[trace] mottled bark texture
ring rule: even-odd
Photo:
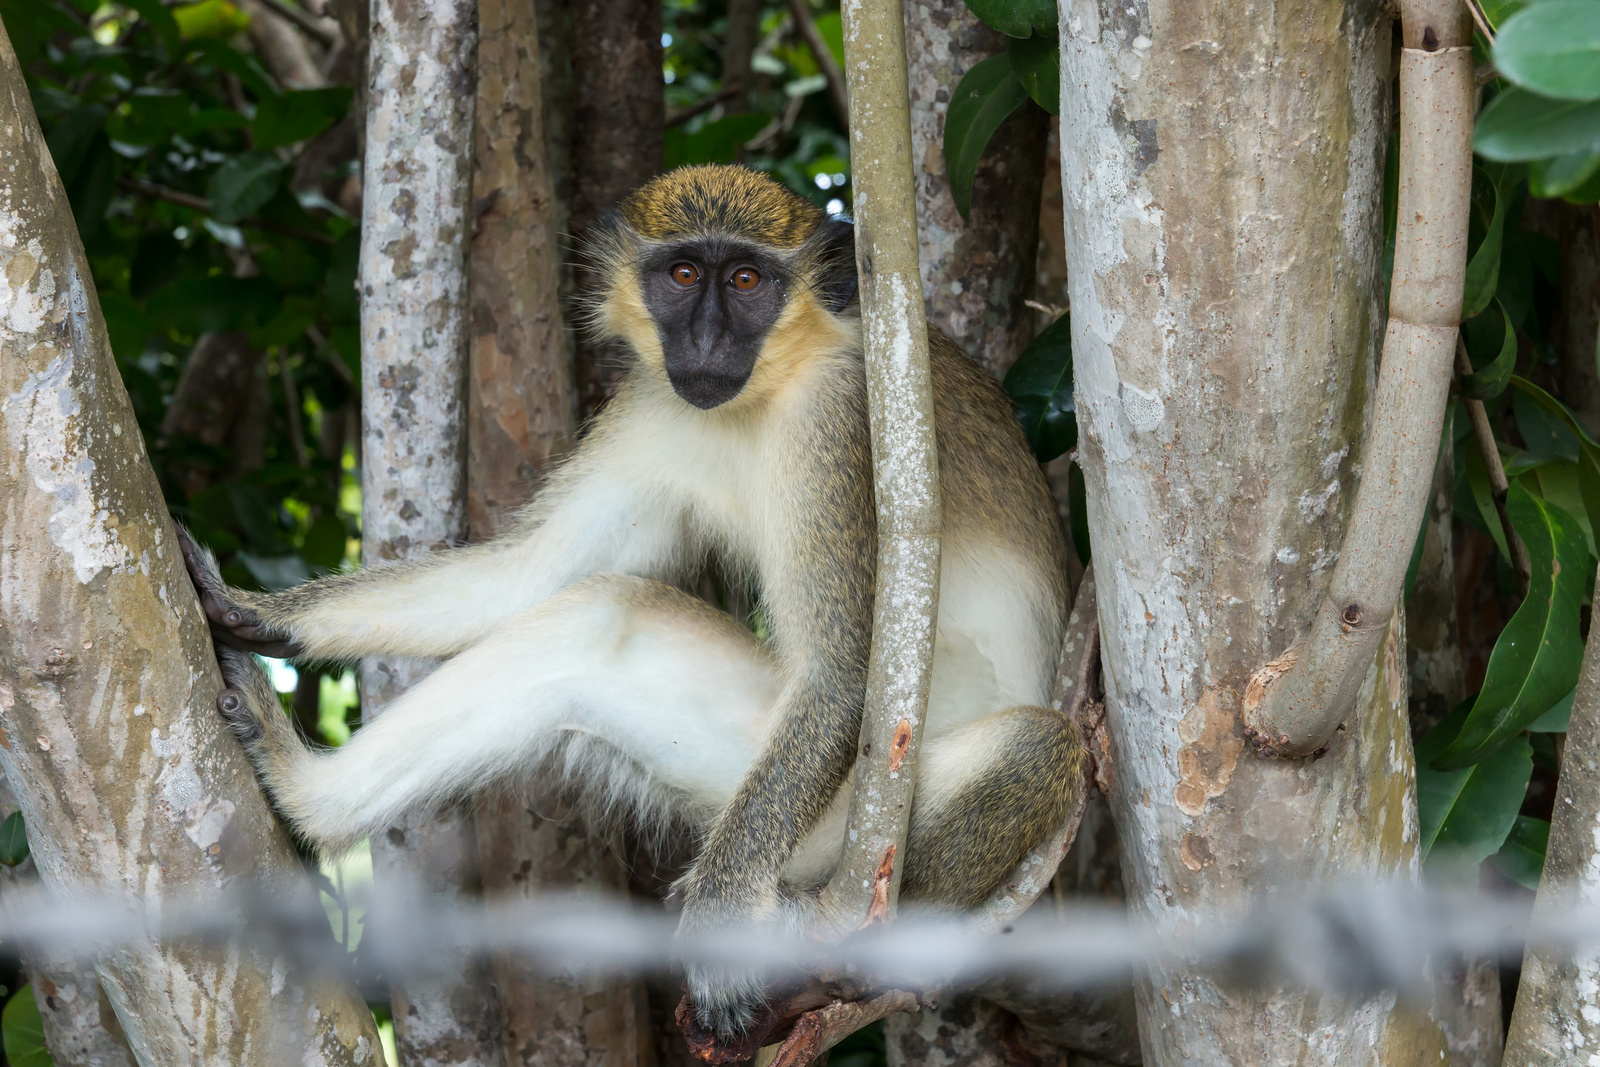
[[[851,803],[839,867],[824,894],[847,929],[892,919],[897,903],[921,732],[927,703],[939,591],[938,581],[942,519],[925,312],[921,299],[903,9],[901,0],[855,0],[842,9],[856,221],[855,232],[877,515],[877,573],[871,654]]]
[[[952,199],[943,153],[945,119],[951,97],[962,76],[980,61],[1006,50],[1008,38],[984,25],[961,0],[927,0],[907,7],[906,32],[910,75],[912,156],[916,171],[916,199],[920,264],[928,322],[945,332],[995,376],[1001,378],[1034,334],[1033,315],[1024,304],[1034,293],[1048,115],[1029,101],[1001,125],[983,156],[976,175],[969,219],[962,220]]]
[[[24,813],[40,878],[52,893],[111,893],[137,908],[189,893],[213,893],[262,878],[303,880],[299,861],[273,820],[242,752],[214,710],[220,680],[206,626],[176,550],[172,526],[114,361],[81,243],[9,41],[0,29],[0,107],[11,119],[0,131],[0,361],[0,421],[7,441],[0,483],[0,768]],[[294,972],[286,961],[237,943],[176,948],[144,941],[118,947],[97,960],[97,973],[141,1065],[233,1064],[377,1064],[382,1055],[370,1013],[351,987]]]
[[[660,172],[663,165],[665,110],[662,73],[662,17],[660,0],[571,0],[568,6],[571,22],[570,47],[572,79],[570,160],[572,169],[570,231],[581,240],[584,230],[611,209],[626,194]],[[577,364],[580,413],[591,415],[613,391],[625,364],[624,350],[615,342],[602,345],[580,337]],[[580,262],[577,281],[581,289],[587,282]]]
[[[1557,790],[1545,862],[1534,909],[1533,923],[1550,924],[1563,908],[1574,905],[1592,908],[1600,903],[1600,637],[1591,631],[1574,700]],[[1600,1045],[1600,953],[1590,946],[1581,950],[1531,943],[1525,953],[1503,1060],[1504,1067],[1549,1067],[1591,1063]]]
[[[461,539],[465,532],[465,467],[466,383],[469,341],[468,264],[477,43],[476,5],[468,0],[431,0],[418,4],[377,0],[371,14],[364,201],[360,271],[363,405],[363,561],[369,567],[421,556]],[[463,958],[422,978],[395,975],[391,995],[397,1047],[404,1064],[502,1064],[497,1007],[487,965]],[[414,815],[371,841],[376,878],[418,881],[423,891],[446,900],[461,900],[477,887],[476,846],[466,808]],[[369,719],[432,669],[431,661],[364,659],[361,684],[363,716]]]
[[[1131,910],[1164,938],[1197,928],[1207,908],[1229,906],[1286,878],[1314,882],[1357,876],[1413,880],[1418,876],[1417,825],[1400,618],[1396,617],[1361,686],[1355,711],[1318,760],[1248,759],[1238,714],[1253,672],[1308,622],[1321,603],[1357,478],[1377,347],[1380,214],[1391,23],[1378,0],[1102,3],[1072,0],[1063,4],[1061,149],[1078,411],[1097,569],[1106,699],[1117,778],[1111,794]],[[1362,1065],[1439,1062],[1444,1040],[1424,1012],[1387,994],[1355,999],[1291,987],[1253,988],[1196,967],[1168,963],[1150,969],[1137,988],[1145,1064],[1276,1063]]]
[[[1411,596],[1405,603],[1410,719],[1413,739],[1421,739],[1465,697],[1458,630],[1455,563],[1452,540],[1455,476],[1452,450],[1447,444],[1440,452],[1428,501],[1427,529]],[[1499,1067],[1504,1035],[1498,962],[1490,957],[1436,964],[1431,1012],[1448,1042],[1451,1067]]]
[[[120,1025],[102,987],[92,961],[58,955],[47,949],[23,951],[21,961],[24,980],[28,983],[39,1010],[47,1049],[56,1067],[134,1067],[135,1062]],[[37,884],[37,874],[31,856],[16,867],[0,867],[0,909],[13,889],[30,889]],[[0,820],[8,817],[19,808],[5,778],[0,775]]]
[[[560,247],[557,211],[545,128],[539,28],[532,4],[480,0],[479,72],[474,161],[474,232],[470,255],[472,313],[467,436],[467,504],[469,537],[483,542],[501,531],[572,438],[575,420],[572,366],[559,299]],[[596,976],[548,978],[515,957],[496,956],[492,961],[505,1055],[511,1067],[635,1067],[650,1036],[642,989],[626,979]],[[478,862],[485,894],[528,896],[545,892],[626,892],[626,875],[615,856],[564,809],[555,791],[533,786],[530,796],[498,791],[479,798],[475,808]]]

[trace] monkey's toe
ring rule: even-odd
[[[250,706],[247,697],[242,691],[227,687],[219,693],[216,701],[219,712],[239,739],[247,743],[258,742],[263,736],[263,725]]]

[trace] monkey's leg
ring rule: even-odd
[[[1018,707],[995,713],[924,742],[920,761],[902,885],[903,896],[917,904],[968,909],[982,903],[1031,848],[1062,823],[1082,788],[1082,750],[1075,725],[1054,710],[1037,707]]]
[[[603,574],[577,583],[445,664],[409,690],[341,748],[318,753],[303,745],[253,661],[229,651],[220,658],[229,686],[218,699],[278,807],[299,834],[326,851],[347,847],[414,808],[461,796],[495,780],[521,777],[572,733],[602,740],[608,757],[569,768],[573,781],[600,802],[669,809],[671,814],[704,826],[728,801],[761,747],[781,683],[766,649],[725,615],[677,590],[648,580]]]

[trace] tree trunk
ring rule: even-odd
[[[1592,907],[1600,897],[1600,718],[1600,638],[1591,630],[1572,708],[1543,871],[1533,913],[1533,923],[1549,925],[1562,909],[1575,905]],[[1543,1067],[1590,1062],[1600,1043],[1600,956],[1591,945],[1578,952],[1566,947],[1530,944],[1525,954],[1507,1041],[1503,1067]]]
[[[0,415],[7,441],[0,522],[5,553],[0,579],[0,767],[25,815],[41,879],[53,893],[110,892],[136,907],[190,892],[218,892],[258,878],[302,879],[299,861],[273,820],[242,753],[214,709],[220,680],[204,620],[176,549],[172,527],[110,349],[83,250],[8,39],[0,31],[0,90],[12,122],[0,134],[7,178],[0,186],[0,258],[6,265],[0,295]],[[178,947],[146,942],[119,946],[96,962],[100,978],[140,1064],[279,1064],[290,1058],[326,1064],[378,1064],[382,1058],[370,1013],[351,987],[300,973],[286,961],[237,943]]]
[[[1417,878],[1417,820],[1398,614],[1364,682],[1356,710],[1319,759],[1257,760],[1245,757],[1239,711],[1252,675],[1310,622],[1322,599],[1356,480],[1377,348],[1380,196],[1392,23],[1375,0],[1116,5],[1072,0],[1062,6],[1062,158],[1078,413],[1097,568],[1108,717],[1118,775],[1111,799],[1133,911],[1164,938],[1194,927],[1205,911],[1266,890],[1282,875],[1316,883],[1345,876]],[[1438,1062],[1443,1038],[1424,1013],[1385,994],[1361,1000],[1298,990],[1243,987],[1217,974],[1176,964],[1155,966],[1138,984],[1144,1062],[1153,1066],[1214,1063],[1385,1064]]]
[[[167,473],[180,484],[186,496],[192,497],[220,478],[228,478],[241,471],[259,468],[264,463],[266,430],[271,418],[271,398],[262,352],[250,347],[244,330],[202,334],[192,348],[163,417],[161,435],[167,442],[184,438],[220,449],[230,459],[225,467],[219,469],[183,462],[170,463]]]
[[[465,387],[469,344],[467,246],[471,222],[473,117],[476,64],[476,5],[466,0],[434,0],[419,9],[380,1],[373,6],[360,273],[363,401],[363,562],[369,567],[420,556],[460,540],[465,532]],[[403,1064],[502,1064],[497,1007],[487,966],[463,956],[424,979],[396,975],[391,995],[396,1042]],[[477,883],[475,842],[467,809],[461,805],[435,815],[420,812],[372,841],[375,876],[419,881],[428,893],[447,901],[464,899]],[[432,662],[374,658],[362,661],[362,716],[369,719],[436,666]]]
[[[1024,303],[1034,294],[1048,115],[1030,101],[1006,120],[995,134],[977,170],[969,219],[963,221],[952,199],[943,154],[945,118],[950,99],[963,75],[981,60],[1005,51],[1007,38],[984,25],[961,0],[926,0],[907,9],[906,32],[910,71],[913,162],[915,166],[919,254],[928,321],[947,334],[998,378],[1002,376],[1034,334],[1033,316]]]
[[[579,237],[625,195],[659,173],[663,164],[665,109],[662,72],[663,57],[661,0],[570,0],[571,27],[570,48],[573,87],[570,150],[573,175],[570,209],[570,232]],[[576,367],[580,412],[585,417],[597,410],[614,389],[626,361],[616,342],[600,345],[580,337]],[[581,289],[587,283],[580,265],[577,282]]]
[[[1600,366],[1597,362],[1597,340],[1600,336],[1600,206],[1553,202],[1546,206],[1560,238],[1560,318],[1558,324],[1558,373],[1561,396],[1590,434],[1600,433]]]
[[[545,131],[540,39],[533,5],[481,0],[474,187],[475,226],[471,251],[472,349],[468,387],[467,476],[468,531],[473,541],[489,540],[510,518],[574,436],[575,412],[572,366],[560,304],[560,233]],[[514,957],[496,957],[491,961],[501,1009],[500,1028],[509,1067],[635,1067],[650,1036],[640,988],[630,980],[602,977],[547,978]],[[619,861],[574,819],[552,818],[563,809],[553,790],[535,790],[533,797],[495,790],[476,803],[477,852],[485,893],[529,896],[544,892],[626,892],[626,875]]]
[[[59,955],[46,949],[22,952],[22,971],[38,1006],[46,1045],[55,1067],[134,1067],[135,1061],[92,962]],[[12,869],[0,867],[0,887],[7,891],[37,884],[37,874],[31,857]],[[19,809],[4,777],[0,775],[0,821]],[[4,904],[4,894],[0,892],[0,904]]]

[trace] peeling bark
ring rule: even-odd
[[[81,243],[8,40],[0,30],[0,88],[10,123],[0,129],[0,263],[0,421],[8,441],[0,502],[0,767],[25,816],[40,877],[51,893],[113,893],[137,907],[189,892],[228,889],[259,878],[298,879],[300,863],[274,822],[242,752],[213,708],[221,683],[203,617],[178,557],[171,525],[112,355]],[[124,945],[96,961],[100,980],[140,1064],[378,1064],[382,1054],[370,1013],[353,989],[327,979],[300,975],[284,961],[238,944],[178,948],[149,942]]]
[[[1590,907],[1600,904],[1600,728],[1600,636],[1591,630],[1575,695],[1557,789],[1545,862],[1533,914],[1533,923],[1549,923],[1560,910],[1571,905]],[[1549,1067],[1586,1062],[1600,1046],[1600,953],[1591,947],[1576,951],[1564,947],[1530,944],[1525,954],[1512,1018],[1506,1040],[1504,1067]]]
[[[665,111],[662,74],[662,20],[660,0],[570,0],[572,93],[570,157],[573,176],[570,202],[571,232],[579,236],[622,198],[657,174],[663,166]],[[626,362],[616,342],[602,346],[580,337],[576,370],[581,415],[590,416],[610,396]],[[586,285],[581,265],[577,279],[580,289]]]
[[[963,220],[954,205],[943,158],[944,126],[949,102],[962,76],[981,60],[1005,51],[1007,38],[985,26],[961,0],[928,0],[908,9],[906,23],[920,264],[927,317],[999,379],[1034,335],[1033,315],[1024,304],[1034,293],[1048,115],[1028,102],[999,127],[977,170],[969,219]]]
[[[1391,25],[1377,0],[1131,4],[1063,3],[1061,149],[1078,411],[1097,573],[1109,728],[1118,758],[1112,798],[1131,910],[1161,935],[1175,936],[1201,922],[1204,913],[1289,878],[1316,883],[1348,876],[1418,878],[1417,823],[1398,616],[1365,673],[1354,711],[1319,760],[1242,759],[1241,705],[1251,674],[1318,610],[1351,503],[1377,349],[1380,205]],[[1209,1063],[1386,1064],[1439,1062],[1443,1039],[1426,1015],[1386,994],[1361,998],[1237,986],[1219,974],[1175,964],[1152,968],[1137,986],[1143,1060],[1152,1067]]]
[[[469,342],[467,247],[471,222],[472,156],[477,38],[476,5],[468,0],[434,0],[418,5],[378,0],[372,8],[360,281],[363,403],[363,562],[369,568],[426,554],[460,540],[465,532],[465,389]],[[486,965],[464,958],[425,979],[399,975],[391,992],[396,1043],[404,1063],[503,1064],[494,991]],[[375,876],[418,879],[425,892],[451,901],[465,898],[478,879],[471,817],[459,807],[409,818],[372,841]],[[363,716],[369,719],[436,666],[431,661],[364,659],[361,684]]]

